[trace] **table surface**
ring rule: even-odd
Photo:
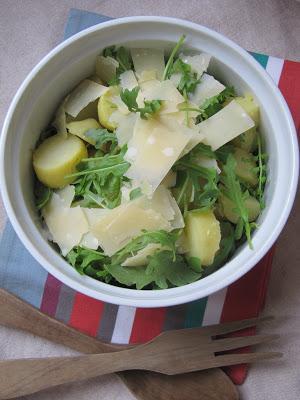
[[[70,8],[75,7],[116,17],[136,15],[160,15],[184,18],[210,27],[226,35],[247,49],[293,60],[300,60],[300,2],[295,0],[188,0],[151,0],[86,0],[0,0],[0,52],[1,56],[0,69],[0,125],[2,125],[8,106],[16,90],[31,68],[52,48],[61,41],[64,26]],[[300,255],[298,238],[300,217],[299,194],[288,222],[278,242],[264,314],[276,316],[276,320],[263,327],[262,332],[274,332],[282,335],[281,342],[264,347],[283,351],[286,357],[281,361],[253,366],[246,382],[240,389],[243,400],[297,400],[300,396],[300,381],[299,377],[300,363],[300,298],[299,294],[300,282]],[[29,400],[50,400],[54,396],[62,400],[106,399],[133,400],[133,396],[114,374],[103,377],[26,397]],[[35,337],[0,327],[0,359],[28,356],[43,356],[75,354],[70,350]],[[6,218],[0,198],[0,232]]]

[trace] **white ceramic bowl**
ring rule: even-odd
[[[53,275],[67,285],[85,294],[111,303],[143,307],[169,306],[187,302],[204,297],[223,288],[238,279],[253,267],[271,247],[281,231],[289,215],[294,199],[298,178],[298,147],[294,125],[288,108],[281,94],[262,67],[245,51],[227,38],[209,29],[187,21],[161,17],[133,17],[114,20],[98,25],[75,35],[55,48],[32,70],[18,91],[9,109],[1,135],[0,178],[3,199],[10,220],[21,241],[38,262]],[[42,128],[46,126],[62,98],[83,78],[92,73],[96,55],[106,46],[114,44],[122,44],[135,46],[150,45],[170,48],[184,32],[187,37],[186,46],[213,55],[210,71],[227,84],[234,85],[238,92],[243,93],[249,91],[253,93],[261,108],[261,130],[265,138],[267,151],[270,157],[268,165],[268,183],[266,189],[266,207],[259,219],[259,227],[253,235],[254,250],[250,250],[247,245],[242,246],[228,263],[218,271],[207,277],[194,283],[182,287],[155,291],[140,291],[115,287],[78,274],[47,242],[42,235],[38,216],[34,206],[32,190],[32,172],[31,163],[32,151]]]

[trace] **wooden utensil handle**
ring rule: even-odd
[[[108,344],[97,340],[82,333],[44,314],[37,309],[19,299],[5,290],[0,288],[0,324],[5,326],[23,330],[33,334],[63,345],[84,353],[95,353],[99,352],[103,353],[121,350],[132,346],[125,346]]]
[[[75,382],[102,375],[126,369],[131,369],[131,364],[134,364],[135,359],[131,354],[135,349],[127,351],[89,355],[76,357],[62,357],[38,359],[27,359],[0,361],[0,399],[9,399],[37,392],[44,389],[63,384]]]

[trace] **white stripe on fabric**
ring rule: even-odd
[[[273,80],[276,85],[278,85],[282,71],[284,62],[284,60],[279,58],[269,56],[268,61],[266,66],[266,70]]]
[[[207,302],[204,314],[202,325],[205,326],[219,323],[220,321],[221,316],[224,304],[227,291],[227,287],[209,296]]]
[[[124,306],[119,306],[116,318],[116,320],[111,340],[112,343],[127,344],[129,343],[136,311],[136,307]]]

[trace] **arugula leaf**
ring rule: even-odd
[[[165,68],[163,75],[162,80],[166,80],[169,76],[169,72],[172,67],[174,60],[175,57],[180,48],[184,42],[186,37],[185,35],[182,35],[177,43],[173,49],[170,55]]]
[[[114,208],[120,204],[121,200],[121,188],[123,180],[125,180],[124,174],[128,169],[130,164],[124,160],[124,155],[126,151],[126,147],[125,145],[118,154],[106,154],[103,156],[84,159],[76,166],[77,172],[68,176],[72,176],[77,178],[74,183],[75,189],[75,197],[74,202],[83,206],[94,207],[101,207]]]
[[[144,103],[144,107],[138,107],[137,100],[138,93],[140,89],[139,87],[136,87],[131,90],[127,89],[121,91],[120,96],[122,100],[126,105],[131,112],[139,112],[141,117],[141,118],[146,119],[151,115],[156,113],[161,107],[161,101],[159,100],[145,101]]]
[[[105,144],[110,142],[113,146],[113,147],[117,146],[118,143],[116,135],[114,133],[110,132],[107,129],[101,128],[97,129],[91,129],[86,132],[85,132],[84,136],[91,139],[95,142],[94,147],[97,149],[101,149],[101,147]]]
[[[181,78],[179,84],[177,88],[183,96],[187,99],[187,95],[194,92],[196,88],[196,87],[200,82],[200,78],[197,77],[197,73],[192,72],[191,66],[180,59],[177,59],[173,64],[169,71],[169,73],[168,77],[175,73],[179,73],[181,74]]]
[[[267,179],[267,165],[266,165],[268,157],[267,154],[262,152],[262,141],[260,136],[258,133],[257,143],[258,141],[258,153],[256,157],[256,158],[258,165],[257,169],[258,175],[258,186],[255,194],[260,204],[260,209],[264,209],[265,205],[264,196],[264,190]]]
[[[129,195],[129,199],[132,200],[133,200],[143,195],[142,191],[140,187],[139,187],[137,188],[136,188],[132,190],[131,191]]]
[[[181,286],[196,281],[201,277],[201,273],[197,273],[191,268],[187,264],[182,256],[176,255],[175,260],[173,253],[167,250],[164,250],[149,257],[149,262],[147,267],[122,267],[121,265],[115,264],[105,265],[105,267],[110,274],[119,282],[128,286],[135,286],[138,290],[143,288],[151,283],[155,283],[159,288],[164,289],[174,286]]]
[[[163,230],[157,231],[145,231],[139,236],[133,239],[122,249],[112,256],[111,263],[114,264],[122,264],[126,259],[134,254],[134,255],[140,250],[144,248],[151,243],[156,243],[161,244],[162,247],[169,249],[172,252],[174,260],[176,256],[176,242],[179,235],[179,231],[167,232]]]
[[[131,90],[127,89],[123,90],[122,89],[120,95],[121,99],[126,105],[131,112],[137,112],[138,110],[137,98],[140,88],[137,86]]]
[[[217,149],[216,152],[215,152],[217,160],[218,160],[224,164],[225,163],[226,163],[228,156],[233,153],[235,148],[233,145],[229,144],[226,144]]]
[[[50,200],[52,196],[53,192],[53,190],[48,187],[47,187],[37,180],[35,184],[34,192],[35,196],[35,203],[38,210],[42,209]]]
[[[76,246],[67,254],[66,258],[69,263],[76,269],[78,273],[82,275],[87,274],[87,269],[89,266],[89,271],[94,270],[94,273],[97,277],[97,272],[103,270],[102,263],[108,258],[103,253],[98,251],[85,248],[84,247]]]
[[[196,122],[199,123],[207,119],[221,110],[224,104],[224,102],[231,98],[235,98],[235,92],[234,87],[226,87],[222,92],[217,95],[205,100],[203,104],[199,106],[199,115],[197,118]]]
[[[200,258],[196,257],[186,257],[186,260],[189,266],[196,272],[201,273],[203,272],[203,268],[202,267]]]
[[[116,76],[109,83],[110,87],[111,86],[119,84],[119,76],[124,72],[128,70],[132,70],[133,68],[133,64],[131,56],[129,50],[122,46],[118,48],[115,46],[112,46],[105,48],[102,53],[106,58],[108,56],[113,58],[118,61],[119,65],[116,71]]]
[[[203,143],[199,143],[191,150],[189,154],[192,159],[198,156],[201,156],[206,157],[212,159],[217,159],[217,155],[216,154],[212,149],[210,145],[207,145]]]
[[[226,163],[223,167],[223,173],[221,176],[221,181],[224,186],[221,190],[223,194],[227,197],[234,203],[236,212],[240,218],[240,223],[237,228],[237,232],[245,231],[245,234],[250,248],[253,249],[251,238],[251,225],[249,222],[249,218],[248,211],[245,205],[245,199],[249,196],[248,192],[243,193],[238,179],[235,172],[236,162],[233,155],[229,153]]]
[[[219,192],[217,184],[219,178],[217,172],[214,168],[207,168],[196,164],[192,158],[190,153],[176,162],[173,169],[181,171],[185,176],[184,183],[182,186],[180,179],[175,188],[181,187],[181,190],[174,192],[176,200],[179,206],[184,213],[189,209],[191,204],[195,208],[212,207],[218,198]],[[192,192],[193,196],[189,197],[184,193],[188,193],[187,189],[192,186]]]
[[[138,109],[138,110],[140,113],[140,117],[143,119],[148,119],[149,116],[158,112],[161,107],[162,103],[160,100],[154,100],[150,101],[144,101],[144,107]]]

